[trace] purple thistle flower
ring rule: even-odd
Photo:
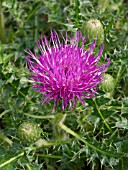
[[[106,64],[99,65],[98,62],[103,51],[103,45],[100,46],[100,51],[97,56],[93,56],[92,54],[96,46],[96,41],[93,41],[91,45],[88,48],[88,50],[85,50],[84,46],[86,39],[82,35],[80,31],[77,31],[76,35],[69,39],[67,33],[65,37],[60,31],[62,38],[62,43],[60,40],[56,31],[51,31],[51,35],[50,42],[53,45],[50,45],[45,35],[41,43],[38,39],[37,44],[41,54],[37,56],[35,52],[33,53],[28,49],[24,51],[30,55],[25,59],[27,59],[30,72],[31,76],[35,83],[33,86],[35,88],[44,96],[43,104],[48,102],[54,99],[54,104],[53,111],[55,108],[57,103],[62,99],[62,111],[69,105],[72,110],[72,104],[76,105],[76,99],[78,98],[84,106],[84,102],[83,98],[90,98],[94,97],[97,92],[97,85],[101,82],[103,78],[103,74],[106,70],[110,63],[110,59]],[[82,43],[81,47],[77,45],[80,41]]]

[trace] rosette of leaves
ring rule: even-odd
[[[42,130],[41,130],[40,126],[36,123],[32,121],[28,120],[26,121],[25,121],[21,124],[20,125],[18,129],[18,135],[21,140],[22,143],[26,145],[28,145],[32,144],[38,140],[40,139]]]
[[[98,39],[98,44],[100,44],[104,42],[104,31],[102,23],[101,24],[100,20],[95,19],[91,19],[89,20],[84,23],[83,24],[81,29],[82,33],[84,36],[88,35],[89,41],[90,42],[94,40],[94,39]]]

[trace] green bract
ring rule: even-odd
[[[100,85],[101,90],[105,92],[113,92],[115,87],[115,83],[113,77],[112,76],[108,74],[104,74],[104,78]]]
[[[91,19],[87,21],[88,22],[83,23],[81,30],[83,35],[86,36],[87,34],[90,42],[93,41],[93,40],[98,38],[98,42],[99,44],[103,43],[104,39],[104,31],[102,23],[98,20],[96,19]]]
[[[40,139],[41,135],[41,129],[37,123],[30,121],[26,121],[21,124],[20,125],[18,129],[18,135],[22,142],[23,143],[26,145],[27,145],[31,144],[35,142],[39,139]]]

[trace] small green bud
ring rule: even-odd
[[[41,131],[42,131],[38,124],[34,122],[27,120],[29,121],[26,121],[21,124],[20,125],[18,129],[18,135],[21,140],[22,143],[26,145],[28,145],[32,144],[38,140],[40,139],[41,135]]]
[[[98,38],[98,44],[100,44],[104,42],[104,31],[102,23],[98,20],[96,19],[91,19],[89,20],[82,25],[81,31],[84,36],[88,35],[89,41],[92,42],[93,40]]]
[[[114,78],[110,75],[108,74],[104,74],[104,76],[103,80],[100,84],[100,89],[105,92],[107,93],[103,96],[107,98],[112,98],[114,91],[115,86],[115,82]]]
[[[103,80],[100,84],[100,87],[102,91],[107,92],[113,92],[115,87],[115,82],[112,76],[108,74],[104,74]]]

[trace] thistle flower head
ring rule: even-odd
[[[100,50],[98,55],[96,56],[93,55],[93,52],[96,46],[96,41],[93,41],[91,45],[90,45],[86,51],[84,47],[86,39],[85,39],[79,30],[74,37],[68,37],[67,32],[65,36],[60,32],[62,38],[61,42],[56,31],[51,31],[51,36],[49,43],[45,35],[42,41],[37,40],[37,44],[40,51],[40,55],[37,55],[36,52],[33,53],[28,49],[24,51],[30,55],[26,58],[28,62],[28,66],[31,74],[31,76],[35,83],[34,83],[33,87],[37,89],[44,97],[43,104],[48,102],[54,99],[54,104],[53,111],[55,108],[57,103],[61,100],[62,102],[62,111],[69,105],[71,109],[73,107],[71,106],[76,104],[76,99],[79,99],[84,106],[84,98],[90,98],[94,97],[97,91],[97,85],[102,81],[103,75],[109,65],[110,61],[106,62],[108,63],[99,65],[98,62],[103,51],[103,45],[100,46]],[[78,45],[81,44],[81,46]]]

